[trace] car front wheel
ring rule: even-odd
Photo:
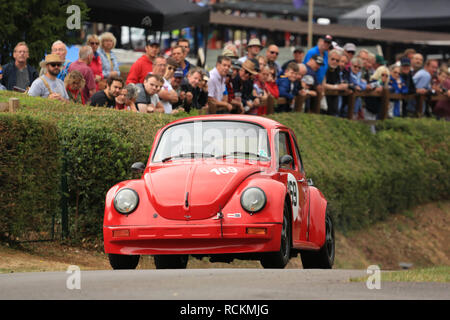
[[[140,256],[138,255],[130,255],[112,254],[108,254],[109,259],[111,267],[115,270],[131,269],[135,269],[137,266],[139,262]]]
[[[155,255],[154,258],[156,269],[186,269],[188,261],[188,255]]]
[[[325,242],[319,251],[301,251],[301,257],[303,268],[308,269],[331,269],[333,265],[334,261],[335,253],[335,240],[333,220],[327,211],[325,219],[326,235]]]
[[[289,215],[290,217],[289,204],[285,202],[283,214],[283,222],[281,234],[281,239],[280,250],[276,252],[270,252],[264,254],[260,261],[261,265],[265,268],[278,268],[282,269],[286,266],[290,259],[291,249],[291,233],[290,222]]]

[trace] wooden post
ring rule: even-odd
[[[19,107],[20,103],[20,102],[18,98],[10,98],[9,101],[9,112],[13,113],[17,111]]]
[[[309,0],[308,3],[308,35],[307,42],[308,50],[312,48],[313,39],[313,20],[314,4],[314,0]]]
[[[425,100],[425,96],[421,94],[418,94],[416,97],[416,115],[419,119],[422,115],[423,111],[423,105]]]
[[[351,120],[353,119],[354,107],[355,107],[356,93],[354,91],[349,95],[348,96],[348,113],[347,118]]]
[[[390,97],[390,93],[388,88],[383,88],[383,90],[381,94],[381,113],[380,117],[383,121],[384,120],[387,118],[389,109]]]
[[[212,101],[208,101],[208,114],[216,114],[217,108],[216,103]]]
[[[306,96],[298,95],[295,98],[295,106],[294,111],[297,112],[302,112],[303,105],[306,99]]]
[[[322,100],[323,95],[321,91],[318,91],[317,94],[317,96],[313,99],[314,101],[313,113],[320,114],[321,98]]]
[[[271,95],[269,93],[269,95],[267,99],[267,114],[273,114],[274,112],[275,98]]]

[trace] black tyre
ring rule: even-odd
[[[154,258],[156,269],[186,269],[188,261],[188,255],[155,255]]]
[[[335,240],[333,220],[327,211],[325,219],[326,237],[324,244],[319,251],[301,251],[301,258],[304,269],[331,269],[334,263],[335,253]]]
[[[281,269],[285,267],[290,260],[291,250],[291,235],[290,214],[289,205],[286,201],[284,205],[283,216],[283,222],[281,234],[281,239],[280,250],[276,252],[265,253],[262,257],[260,261],[261,265],[265,268],[277,268]]]
[[[135,269],[137,266],[139,262],[140,256],[138,255],[130,255],[112,254],[108,254],[109,259],[111,267],[115,270],[130,269]]]

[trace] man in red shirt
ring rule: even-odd
[[[132,83],[134,84],[143,83],[145,78],[148,73],[153,71],[153,61],[159,53],[160,49],[159,43],[154,42],[152,43],[148,43],[145,48],[146,53],[133,64],[130,69],[126,82],[126,84]]]
[[[94,56],[92,48],[89,46],[82,46],[79,51],[79,59],[71,64],[68,70],[68,74],[73,70],[78,70],[83,76],[85,80],[85,86],[82,92],[83,98],[86,104],[90,98],[96,91],[96,87],[95,78],[92,70],[89,66]]]

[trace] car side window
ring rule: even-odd
[[[298,145],[296,139],[294,135],[292,135],[293,141],[294,141],[294,145],[297,157],[299,161],[299,164],[301,172],[304,173],[304,169],[302,160]]]
[[[289,133],[285,132],[279,132],[278,136],[279,156],[279,160],[285,155],[289,155],[294,158],[293,156],[292,149],[289,137]],[[295,169],[295,165],[294,161],[287,165],[281,165],[280,163],[280,168],[286,169],[293,170]]]

